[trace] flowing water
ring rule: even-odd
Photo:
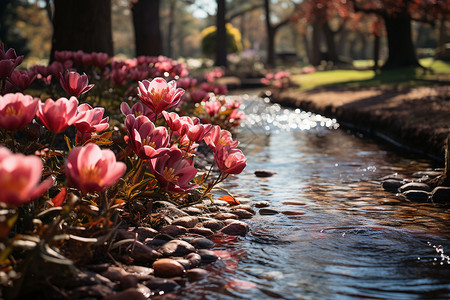
[[[395,173],[410,178],[417,172],[430,170],[435,167],[431,161],[394,151],[386,146],[339,129],[336,121],[298,110],[286,110],[254,96],[244,96],[247,118],[237,137],[248,160],[248,166],[241,175],[227,179],[223,186],[232,192],[237,199],[270,202],[270,208],[280,212],[274,215],[257,214],[247,222],[252,230],[247,236],[216,241],[221,260],[208,267],[210,276],[199,282],[192,283],[173,297],[183,299],[450,299],[450,209],[431,204],[411,203],[381,189],[379,178]],[[278,172],[273,177],[257,178],[253,172],[262,168]]]

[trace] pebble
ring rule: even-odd
[[[201,263],[208,264],[214,262],[220,258],[213,252],[213,251],[205,249],[199,249],[197,252],[197,253],[201,258]]]
[[[99,284],[109,286],[107,287],[113,288],[114,284],[110,279],[91,271],[85,271],[83,272],[79,272],[74,275],[71,279],[72,280],[64,280],[62,285],[64,288],[71,289],[82,286]]]
[[[255,211],[254,210],[250,205],[246,204],[243,204],[235,206],[234,205],[233,209],[241,209],[245,210],[249,212],[253,215],[255,215]]]
[[[106,300],[145,300],[148,298],[147,297],[143,295],[140,291],[135,288],[130,288],[108,296],[103,299]]]
[[[238,216],[234,214],[230,213],[226,213],[222,212],[220,213],[218,213],[214,215],[214,218],[218,220],[234,219],[238,219]]]
[[[440,187],[436,187],[431,193],[433,202],[440,203],[449,203],[450,201],[450,187],[438,186]]]
[[[203,221],[202,224],[203,227],[210,229],[213,231],[217,231],[224,227],[224,223],[218,220],[212,219],[208,219],[210,220]]]
[[[276,171],[266,170],[256,170],[254,173],[256,177],[270,177],[278,173]]]
[[[147,280],[148,280],[154,277],[152,275],[154,271],[152,268],[142,266],[134,265],[130,265],[128,266],[124,266],[125,271],[137,277],[140,281]]]
[[[273,209],[263,208],[262,207],[259,211],[259,214],[262,215],[274,215],[279,213],[279,212]]]
[[[130,255],[136,262],[143,263],[148,263],[157,259],[162,256],[161,255],[161,254],[153,249],[145,245],[140,242],[136,242],[133,246]]]
[[[192,267],[196,267],[200,265],[202,261],[202,259],[200,255],[196,253],[190,253],[184,258],[190,261]]]
[[[154,278],[146,283],[146,286],[156,293],[157,295],[159,291],[160,292],[167,293],[174,291],[180,287],[178,283],[173,280],[169,279],[161,278]]]
[[[121,289],[124,290],[128,289],[129,288],[137,288],[139,280],[136,276],[132,275],[126,275],[121,278],[119,284]]]
[[[109,280],[118,282],[119,281],[125,276],[129,275],[129,273],[127,272],[122,268],[114,266],[109,266],[108,269],[102,272],[101,275],[102,276],[109,279]]]
[[[172,225],[176,225],[181,226],[185,228],[193,228],[198,222],[198,218],[194,216],[184,216],[186,217],[181,217],[173,220]]]
[[[183,256],[195,251],[195,247],[189,243],[185,241],[181,240],[173,240],[166,243],[158,250],[164,257],[177,256]]]
[[[152,267],[154,270],[156,276],[168,278],[178,276],[182,276],[185,271],[184,267],[178,262],[176,260],[167,258],[163,258],[158,260],[153,263]],[[151,290],[152,288],[147,285]]]
[[[188,214],[193,216],[197,216],[202,214],[203,212],[202,210],[196,207],[189,207],[181,209]]]
[[[221,232],[230,235],[237,235],[244,236],[248,233],[249,229],[249,228],[248,224],[241,221],[235,221],[230,224],[226,226],[220,230]]]
[[[175,225],[168,225],[163,227],[162,227],[160,231],[162,234],[166,234],[172,236],[172,237],[176,237],[185,234],[187,231],[187,229],[181,226]]]
[[[430,193],[425,191],[419,190],[409,190],[403,193],[403,194],[408,200],[416,202],[427,202],[430,196]]]
[[[403,193],[410,190],[420,190],[428,192],[431,192],[431,189],[429,185],[424,183],[416,182],[409,182],[411,183],[407,183],[401,186],[399,189],[400,192]]]
[[[209,272],[204,269],[198,268],[194,268],[192,269],[187,271],[186,274],[187,277],[190,282],[197,281],[202,279],[208,276]]]
[[[210,229],[208,228],[198,227],[193,227],[195,228],[190,228],[188,229],[188,233],[198,234],[207,237],[211,236],[215,233]]]
[[[399,180],[393,179],[387,179],[382,182],[382,188],[387,191],[392,192],[398,192],[398,190],[403,184],[404,186],[404,182]]]
[[[112,289],[109,287],[105,285],[101,284],[97,284],[93,285],[81,286],[67,292],[68,298],[71,299],[90,298],[88,297],[100,298],[104,298],[114,293]]]
[[[254,206],[257,208],[269,207],[270,205],[270,203],[266,201],[259,201],[255,203],[254,202]]]
[[[156,230],[152,228],[146,227],[139,227],[133,231],[138,234],[138,239],[140,242],[144,242],[144,241],[149,238],[153,238],[160,233]]]
[[[212,248],[215,244],[214,242],[206,238],[195,238],[191,243],[195,248],[202,249],[208,249]]]
[[[242,209],[234,209],[230,212],[233,214],[237,216],[239,220],[240,219],[248,219],[254,216],[253,215],[253,214],[246,210]]]

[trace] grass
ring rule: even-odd
[[[300,85],[300,90],[309,90],[314,88],[326,86],[329,87],[374,87],[378,86],[399,87],[427,86],[441,84],[449,84],[450,76],[450,63],[442,61],[435,61],[431,58],[420,59],[421,65],[431,70],[430,72],[420,68],[409,68],[385,71],[376,73],[372,70],[337,70],[323,71],[307,74],[292,75],[291,80]],[[358,61],[355,65],[359,67],[368,67],[372,64],[366,61]]]

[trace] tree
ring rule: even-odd
[[[217,27],[216,38],[216,52],[215,65],[220,66],[227,67],[227,56],[226,33],[226,22],[225,18],[226,12],[226,0],[217,0],[216,29]]]
[[[111,56],[113,55],[113,45],[111,25],[111,0],[54,0],[53,32],[52,45],[50,60],[53,60],[55,51],[69,50],[74,51],[81,50],[85,52],[104,52]]]
[[[425,0],[421,1],[405,0],[353,0],[354,8],[356,12],[372,13],[380,16],[383,20],[387,35],[388,47],[388,58],[381,69],[387,69],[412,66],[420,66],[416,55],[412,37],[411,21],[415,20],[421,22],[433,23],[438,18],[444,19],[449,16],[450,0],[434,1]]]
[[[162,37],[160,27],[160,0],[132,0],[132,10],[135,39],[136,49],[136,56],[146,55],[147,56],[157,56],[162,54]]]

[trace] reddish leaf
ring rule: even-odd
[[[231,196],[227,195],[226,195],[224,196],[223,196],[219,198],[218,199],[218,200],[222,200],[226,202],[231,205],[240,205],[240,202],[238,200]]]
[[[62,206],[62,204],[66,198],[67,193],[67,189],[66,188],[62,188],[60,192],[52,199],[50,201],[54,207],[58,207]]]

